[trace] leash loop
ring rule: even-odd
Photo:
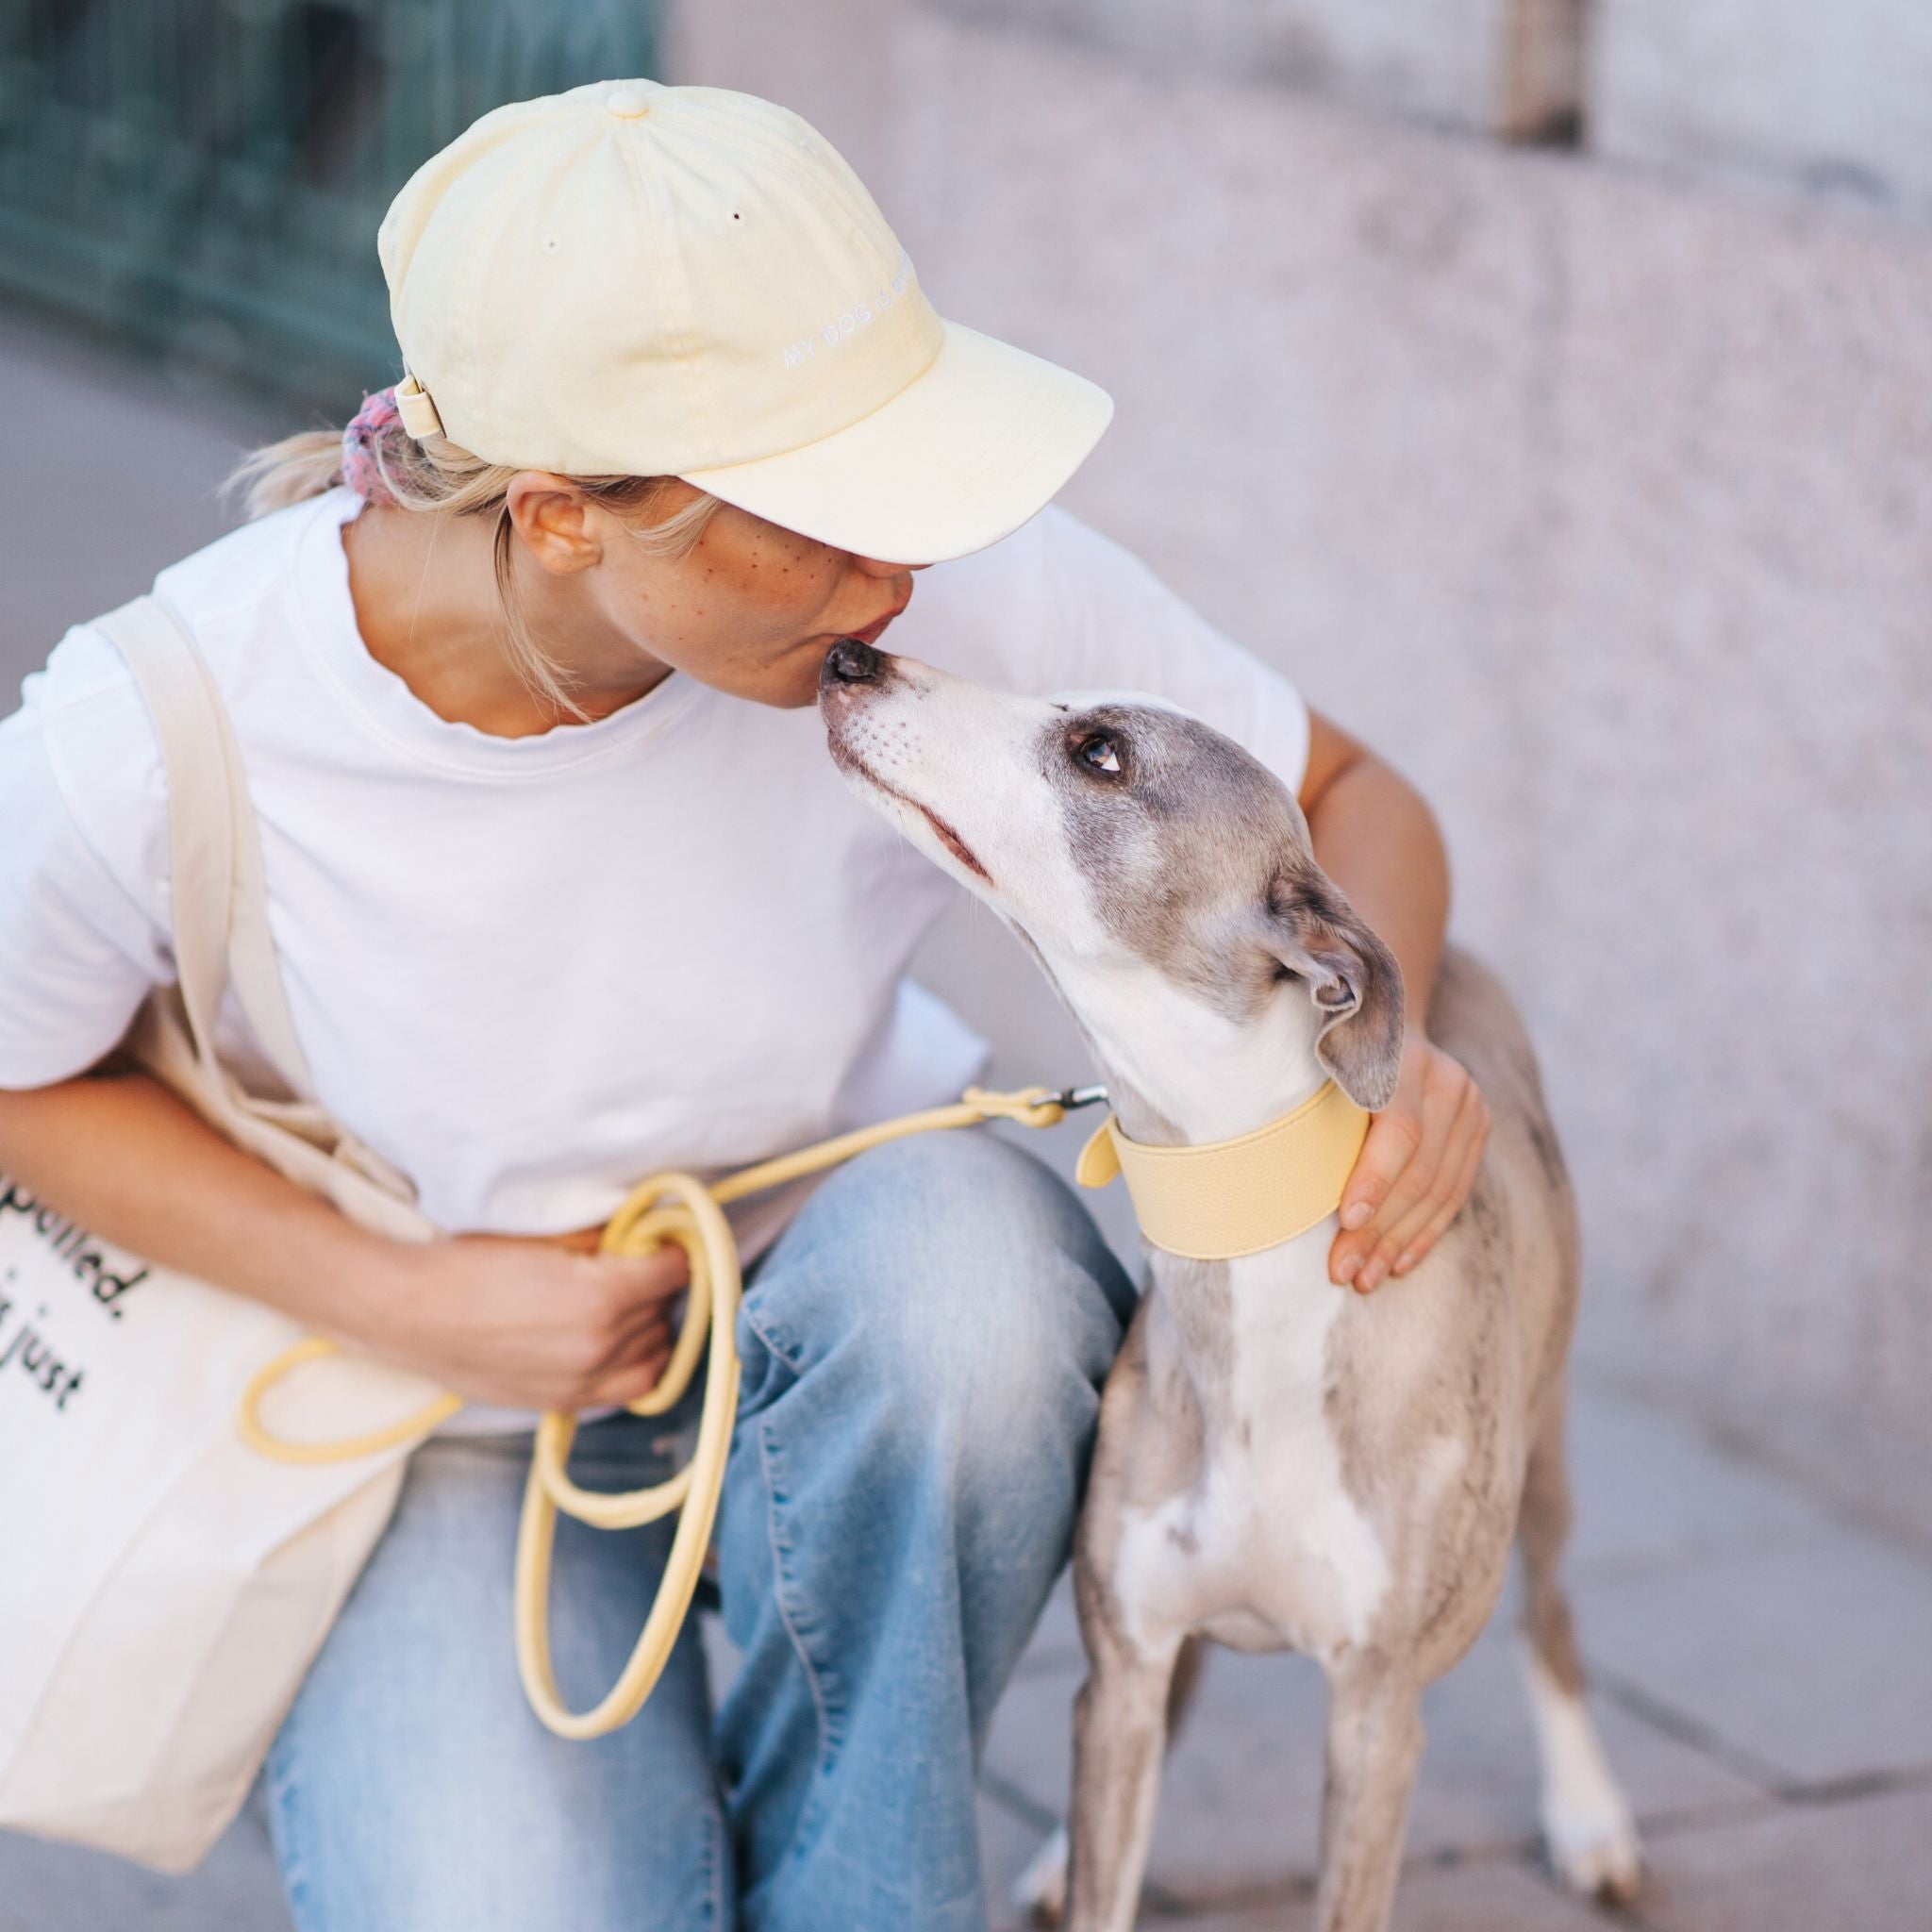
[[[640,1711],[670,1658],[696,1588],[715,1522],[735,1419],[740,1377],[735,1327],[741,1285],[737,1246],[721,1207],[701,1182],[687,1174],[658,1174],[634,1192],[606,1228],[601,1252],[631,1255],[648,1252],[669,1239],[685,1247],[692,1267],[685,1320],[664,1376],[648,1395],[626,1407],[636,1415],[661,1414],[681,1396],[708,1331],[712,1341],[695,1450],[690,1462],[666,1482],[630,1492],[591,1492],[570,1482],[564,1468],[578,1427],[575,1415],[551,1411],[539,1424],[520,1523],[514,1587],[515,1641],[519,1670],[527,1699],[545,1727],[568,1740],[588,1740],[620,1728]],[[622,1529],[657,1520],[675,1509],[681,1512],[653,1605],[624,1670],[605,1698],[585,1712],[566,1707],[556,1682],[547,1626],[555,1528],[559,1510],[599,1529]]]

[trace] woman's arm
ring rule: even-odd
[[[1449,902],[1448,858],[1427,803],[1394,770],[1332,722],[1311,710],[1309,754],[1300,794],[1318,860],[1395,955],[1404,975],[1407,1020],[1401,1080],[1393,1102],[1374,1118],[1341,1207],[1343,1227],[1330,1250],[1331,1278],[1369,1292],[1389,1274],[1405,1274],[1433,1246],[1468,1196],[1489,1132],[1489,1108],[1466,1069],[1425,1039],[1424,1023],[1442,951]]]
[[[0,721],[0,1172],[76,1222],[146,1258],[274,1307],[351,1348],[419,1371],[463,1397],[538,1410],[631,1401],[653,1388],[668,1350],[667,1305],[687,1279],[684,1254],[675,1248],[639,1261],[569,1251],[596,1243],[465,1237],[411,1244],[378,1238],[226,1141],[146,1074],[70,1075],[108,1056],[152,987],[171,976],[168,826],[158,745],[125,663],[103,634],[76,625],[26,690],[22,710]],[[58,777],[62,768],[88,775],[85,792],[73,795]]]
[[[465,1398],[541,1410],[634,1401],[654,1387],[669,1351],[668,1305],[688,1278],[684,1255],[675,1247],[640,1260],[584,1254],[585,1237],[561,1241],[460,1236],[414,1246],[373,1234],[226,1141],[148,1074],[98,1073],[38,1089],[0,1091],[0,1170],[75,1222],[149,1259],[275,1307],[352,1349],[425,1374]]]

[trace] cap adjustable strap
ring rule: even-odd
[[[421,441],[432,435],[444,433],[442,423],[429,395],[413,374],[408,374],[395,386],[394,394],[398,414],[406,429],[416,440]]]
[[[1230,1141],[1194,1145],[1162,1146],[1138,1142],[1124,1135],[1111,1113],[1087,1143],[1076,1166],[1080,1185],[1099,1188],[1124,1175],[1141,1231],[1156,1247],[1198,1259],[1226,1259],[1259,1252],[1291,1240],[1335,1211],[1366,1134],[1370,1116],[1330,1080],[1303,1105],[1259,1129]]]

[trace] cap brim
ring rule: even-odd
[[[778,456],[684,475],[684,480],[742,509],[835,547],[884,561],[918,565],[953,558],[985,547],[1018,528],[1055,495],[1092,448],[1112,416],[1112,400],[1097,384],[974,330],[945,323],[943,345],[925,371],[882,407],[838,433]]]

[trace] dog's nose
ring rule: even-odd
[[[835,643],[829,651],[825,665],[827,681],[852,684],[874,683],[879,681],[886,661],[876,649],[858,639],[848,637]]]

